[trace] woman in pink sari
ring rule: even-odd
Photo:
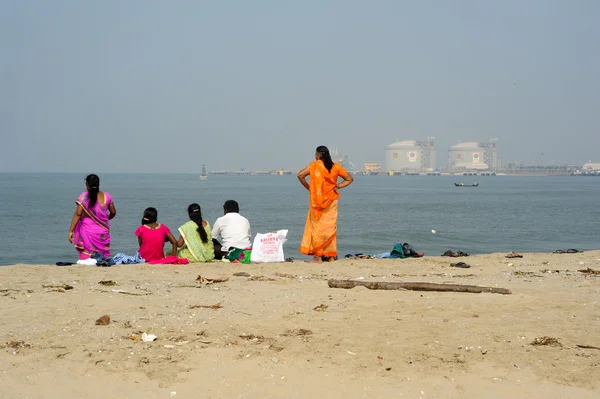
[[[88,259],[98,253],[102,255],[106,258],[110,256],[110,220],[114,218],[116,214],[116,208],[109,193],[105,192],[99,191],[99,176],[92,174],[85,177],[87,191],[82,193],[75,202],[77,206],[73,217],[69,231],[69,242],[73,244],[75,248],[80,254],[80,259]]]

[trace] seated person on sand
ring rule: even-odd
[[[224,211],[224,215],[215,221],[212,231],[215,259],[221,259],[227,255],[230,248],[246,249],[251,247],[251,233],[249,220],[239,214],[239,206],[237,202],[233,200],[228,200],[223,204]],[[221,237],[221,242],[217,241],[217,237]]]
[[[158,223],[157,219],[158,213],[156,208],[150,207],[144,210],[143,216],[140,227],[133,233],[138,237],[139,247],[139,255],[147,262],[159,261],[164,259],[164,246],[167,241],[172,244],[172,248],[171,252],[176,251],[178,245],[168,226],[164,224]]]
[[[214,250],[210,226],[208,222],[203,220],[200,205],[194,203],[188,206],[188,215],[191,220],[179,227],[180,238],[177,242],[177,246],[181,249],[177,249],[177,257],[186,259],[190,262],[211,262],[214,258]]]

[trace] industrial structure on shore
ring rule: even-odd
[[[450,147],[449,152],[448,166],[449,172],[480,171],[489,171],[496,172],[499,167],[497,139],[492,139],[488,142],[469,142],[459,143]]]
[[[448,163],[436,168],[436,144],[435,137],[428,137],[424,140],[399,140],[386,146],[384,154],[385,163],[373,162],[365,162],[361,168],[357,168],[350,160],[348,156],[340,154],[336,148],[331,148],[330,152],[333,161],[338,163],[351,173],[363,175],[430,175],[434,176],[445,175],[490,176],[509,174],[520,175],[567,175],[600,176],[600,163],[589,162],[583,166],[579,165],[557,164],[553,162],[547,165],[537,164],[533,162],[527,164],[514,162],[500,165],[497,139],[481,142],[470,141],[457,143],[448,148]],[[297,173],[297,170],[289,169],[259,170],[249,170],[241,169],[232,171],[224,170],[213,170],[210,174],[265,175],[289,175]]]
[[[332,148],[330,152],[331,157],[334,162],[338,163],[346,170],[352,173],[356,172],[357,170],[356,166],[350,161],[348,156],[346,155],[342,155],[339,153],[337,148]]]
[[[424,141],[410,140],[398,141],[389,145],[385,149],[385,169],[389,172],[430,172],[435,170],[436,166],[435,137],[429,137]]]
[[[436,167],[436,145],[434,137],[429,137],[425,140],[399,140],[385,147],[385,171],[389,173],[403,173],[407,174],[426,173],[435,173],[439,171]],[[499,167],[497,140],[493,139],[488,142],[465,142],[454,145],[449,148],[448,166],[444,168],[446,172],[454,173],[483,171],[496,172]],[[365,173],[367,168],[365,163]],[[374,169],[371,165],[369,169]]]

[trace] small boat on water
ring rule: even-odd
[[[208,174],[207,176],[205,165],[202,165],[202,170],[201,174],[199,178],[199,180],[208,180]]]
[[[456,187],[478,187],[479,185],[478,183],[474,183],[470,185],[466,185],[463,183],[454,183]]]

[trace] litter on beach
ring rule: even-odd
[[[218,303],[211,305],[190,305],[189,308],[190,309],[204,308],[207,309],[217,309],[222,308],[222,302],[218,302]]]
[[[151,342],[156,340],[157,338],[157,336],[153,334],[142,333],[142,341],[147,342]]]

